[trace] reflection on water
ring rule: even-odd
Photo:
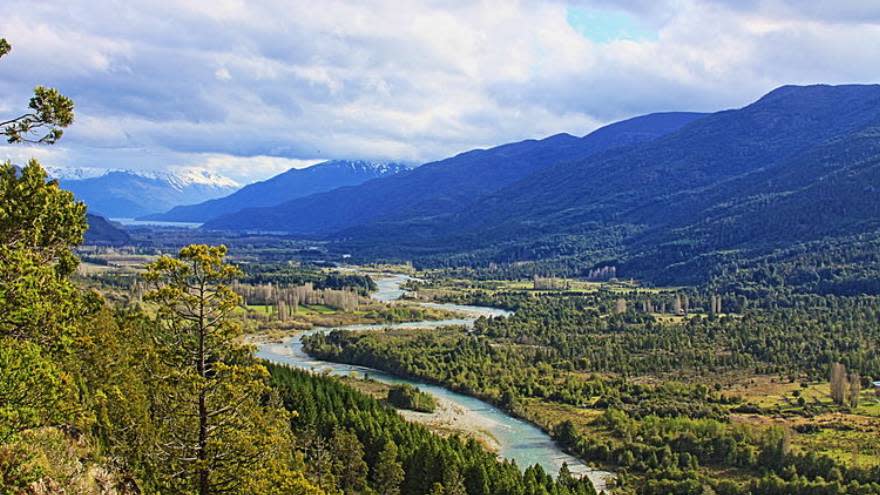
[[[260,358],[309,370],[343,376],[355,373],[368,375],[371,379],[390,384],[411,384],[432,395],[446,399],[480,417],[481,422],[489,426],[486,430],[500,443],[499,455],[515,461],[521,468],[539,463],[549,473],[555,476],[563,463],[567,463],[572,472],[587,474],[599,490],[603,488],[611,473],[591,469],[575,458],[562,451],[547,434],[528,422],[512,417],[490,404],[475,398],[448,390],[440,386],[400,378],[372,368],[323,361],[309,356],[303,351],[302,336],[335,330],[373,330],[389,328],[434,328],[453,325],[470,326],[478,316],[494,317],[511,315],[509,311],[493,308],[447,304],[422,303],[427,306],[455,311],[467,315],[467,318],[378,325],[353,325],[331,328],[318,328],[303,332],[283,344],[273,343],[261,345],[257,353]],[[398,300],[405,292],[400,286],[409,278],[404,275],[390,275],[377,281],[378,291],[371,297],[384,302]]]

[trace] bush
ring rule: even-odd
[[[398,408],[407,409],[422,412],[431,413],[435,411],[436,407],[436,402],[433,397],[410,385],[403,384],[394,386],[388,391],[387,401],[392,405]]]

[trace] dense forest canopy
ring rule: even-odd
[[[305,338],[307,352],[321,358],[377,368],[405,377],[436,383],[488,400],[551,431],[558,442],[580,457],[616,467],[623,492],[701,494],[709,487],[722,494],[812,493],[879,493],[880,447],[873,429],[865,431],[853,448],[873,459],[867,466],[841,461],[801,443],[829,428],[865,428],[870,423],[830,424],[815,419],[858,414],[861,400],[874,401],[861,392],[880,372],[879,302],[874,298],[818,297],[777,308],[733,304],[736,299],[703,292],[606,292],[580,293],[565,288],[548,291],[476,291],[454,301],[500,305],[517,310],[513,317],[478,320],[472,332],[456,328],[370,332],[335,331]],[[781,383],[802,384],[780,405],[763,404],[738,382],[778,376]],[[803,396],[815,381],[828,391],[828,373],[833,369],[830,387],[833,401]],[[756,427],[754,418],[788,418],[779,427]]]

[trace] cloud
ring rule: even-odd
[[[429,161],[470,149],[563,132],[582,135],[607,122],[653,111],[718,109],[741,106],[782,84],[874,82],[880,79],[880,9],[876,1],[762,0],[586,0],[461,2],[448,0],[350,2],[327,0],[319,4],[298,0],[149,1],[73,0],[42,2],[7,0],[0,5],[0,34],[14,43],[14,51],[0,62],[0,110],[23,108],[35,83],[57,86],[77,102],[77,121],[49,158],[80,166],[163,168],[206,165],[243,181],[266,177],[286,166],[324,158],[367,158]],[[0,157],[21,153],[2,146]]]

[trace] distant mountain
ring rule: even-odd
[[[227,195],[238,188],[238,184],[230,179],[199,169],[191,169],[173,173],[162,173],[120,170],[80,169],[63,169],[53,168],[48,170],[50,174],[60,180],[62,187],[73,192],[78,199],[84,201],[92,212],[108,217],[132,218],[165,211],[177,205],[193,203]]]
[[[412,259],[422,266],[491,266],[521,275],[526,272],[583,275],[598,267],[615,265],[618,275],[659,283],[702,283],[713,279],[727,284],[796,285],[834,293],[880,293],[880,261],[875,246],[880,244],[880,85],[815,86],[784,86],[742,108],[674,121],[658,132],[649,124],[645,133],[638,125],[658,116],[614,124],[581,139],[565,135],[471,152],[427,165],[409,174],[300,199],[272,208],[251,209],[207,223],[212,228],[284,230],[336,240],[337,250],[365,259]]]
[[[538,140],[529,140],[500,146],[485,150],[474,150],[443,160],[423,165],[409,173],[367,182],[355,187],[347,187],[290,201],[271,208],[250,208],[209,221],[205,227],[217,229],[283,231],[302,234],[325,234],[378,221],[427,221],[436,216],[454,213],[475,199],[509,185],[543,168],[560,162],[584,158],[657,138],[704,116],[697,113],[665,113],[642,116],[607,126],[582,138],[561,134]]]
[[[459,213],[424,224],[397,222],[346,231],[348,245],[370,255],[412,257],[429,264],[504,263],[542,260],[545,266],[579,275],[600,264],[615,264],[620,275],[667,283],[700,282],[726,271],[736,273],[736,260],[748,260],[805,243],[862,235],[875,236],[880,230],[880,86],[785,86],[741,109],[718,112],[691,123],[666,136],[612,153],[561,163],[543,169],[493,193],[474,199]],[[876,258],[876,254],[836,247],[835,256],[815,257],[807,276],[818,280],[829,265],[852,271]]]
[[[290,200],[346,186],[354,186],[372,179],[409,172],[410,167],[402,163],[362,161],[335,160],[321,163],[302,169],[291,169],[267,180],[248,185],[228,196],[195,204],[176,207],[165,213],[149,215],[143,219],[169,221],[202,222],[247,208],[279,205]]]
[[[123,245],[129,243],[131,239],[127,232],[116,226],[103,217],[89,213],[87,215],[88,229],[85,235],[85,245]]]

